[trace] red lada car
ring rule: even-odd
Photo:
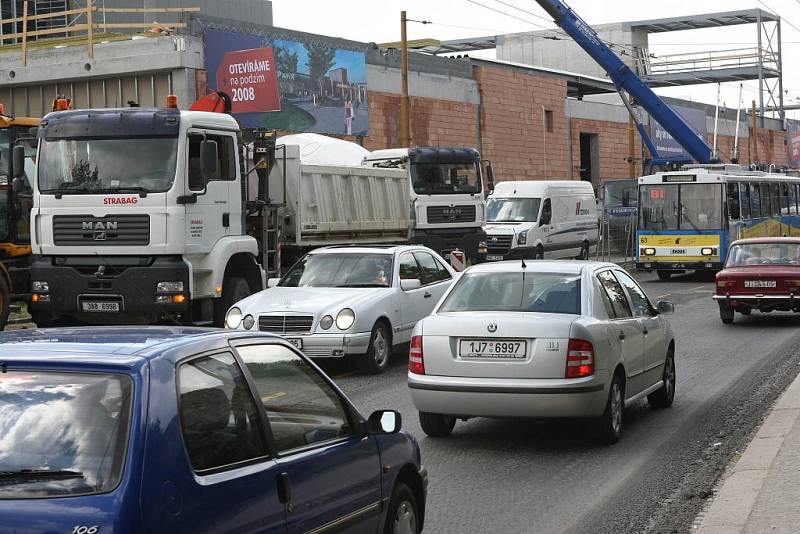
[[[734,321],[735,311],[747,316],[755,309],[761,312],[782,311],[800,312],[800,238],[754,238],[735,241],[731,244],[724,269],[716,275],[716,293],[713,298],[718,302],[722,323],[729,324]]]

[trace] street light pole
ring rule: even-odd
[[[401,147],[410,148],[412,143],[410,128],[410,101],[408,85],[408,47],[406,29],[406,11],[401,11],[401,75],[402,79],[401,88]]]

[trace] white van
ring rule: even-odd
[[[596,251],[598,236],[598,220],[595,194],[591,183],[583,181],[508,181],[497,183],[494,190],[487,200],[485,222],[482,227],[485,236],[479,245],[479,260],[490,261],[519,258],[544,259],[564,259],[568,258],[587,259]]]

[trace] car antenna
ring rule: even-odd
[[[526,269],[526,264],[523,257],[522,259],[521,257],[521,265],[522,269]]]

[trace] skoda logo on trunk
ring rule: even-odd
[[[489,323],[487,326],[487,328],[488,332],[492,333],[496,332],[497,328],[497,327],[496,323]]]

